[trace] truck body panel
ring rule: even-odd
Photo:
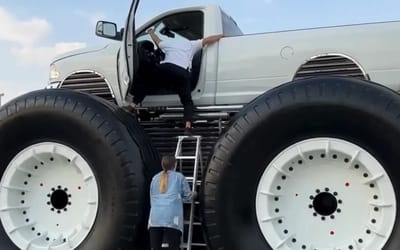
[[[220,41],[219,48],[218,81],[216,99],[216,104],[247,103],[264,92],[280,84],[293,80],[301,65],[315,57],[326,55],[342,55],[351,59],[360,66],[361,70],[368,74],[371,80],[385,85],[397,91],[400,91],[400,58],[392,55],[400,55],[400,48],[396,45],[400,44],[400,36],[395,33],[400,30],[400,22],[390,22],[386,23],[379,23],[315,29],[268,33],[226,38]]]

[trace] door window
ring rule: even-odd
[[[160,38],[162,40],[172,39],[177,40],[183,39],[190,40],[197,40],[203,38],[204,20],[204,15],[202,11],[191,11],[189,12],[179,13],[167,16],[155,22],[137,35],[137,41],[138,43],[146,41],[149,41],[153,43],[155,49],[157,49],[156,45],[152,42],[150,35],[146,33],[146,30],[151,27],[154,27],[155,32]],[[201,65],[201,50],[200,53],[195,55],[192,65],[191,84],[191,88],[192,90],[196,87],[199,76],[200,69]],[[175,91],[167,87],[163,89],[155,89],[151,91],[150,95],[157,95],[176,94]]]
[[[199,11],[193,11],[191,12],[187,12],[175,14],[165,17],[148,27],[140,33],[138,34],[137,39],[138,42],[146,40],[151,41],[150,36],[146,32],[147,29],[154,26],[156,34],[162,39],[166,39],[168,32],[174,34],[174,37],[169,37],[169,39],[174,39],[178,40],[180,39],[197,40],[203,38],[204,28],[203,21],[204,17],[203,12]]]

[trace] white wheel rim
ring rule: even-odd
[[[282,151],[267,167],[260,180],[256,196],[256,210],[257,218],[261,232],[269,244],[274,249],[319,249],[366,249],[371,250],[382,249],[389,238],[394,227],[396,216],[396,199],[394,189],[390,179],[383,167],[374,157],[365,150],[356,145],[343,140],[328,138],[316,138],[299,142]]]
[[[33,250],[40,249],[73,249],[79,246],[89,233],[94,224],[98,208],[98,188],[94,174],[89,165],[84,158],[71,148],[61,144],[48,142],[33,145],[20,152],[9,164],[0,182],[0,218],[4,229],[14,244],[20,248]]]

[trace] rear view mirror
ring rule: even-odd
[[[106,38],[120,41],[122,40],[122,36],[120,32],[117,31],[117,26],[115,23],[103,21],[98,21],[96,27],[96,34],[97,36]]]

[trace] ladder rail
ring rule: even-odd
[[[198,137],[196,141],[196,145],[195,160],[193,174],[192,190],[193,194],[194,195],[196,190],[197,184],[199,157],[202,154],[198,151],[201,151],[200,146],[201,148],[201,137]],[[192,246],[193,230],[194,217],[195,203],[194,196],[193,198],[191,202],[190,213],[189,223],[188,240],[188,245],[187,249],[190,250]]]
[[[178,137],[178,141],[176,149],[175,156],[176,159],[181,155],[183,139],[185,138],[182,137]],[[179,172],[183,173],[182,172],[182,161],[179,161]],[[175,171],[177,167],[178,167],[176,163],[175,167]]]
[[[192,183],[192,191],[194,195],[197,187],[198,171],[199,164],[200,162],[200,170],[203,174],[203,165],[201,147],[201,136],[179,136],[177,146],[175,153],[175,157],[179,162],[180,171],[182,171],[182,160],[194,160],[193,175],[191,179]],[[193,229],[194,221],[195,203],[194,196],[190,204],[190,210],[188,230],[187,243],[182,243],[181,249],[185,249],[190,250],[192,249],[193,242]],[[184,139],[195,139],[196,143],[195,156],[182,156],[182,145]]]

